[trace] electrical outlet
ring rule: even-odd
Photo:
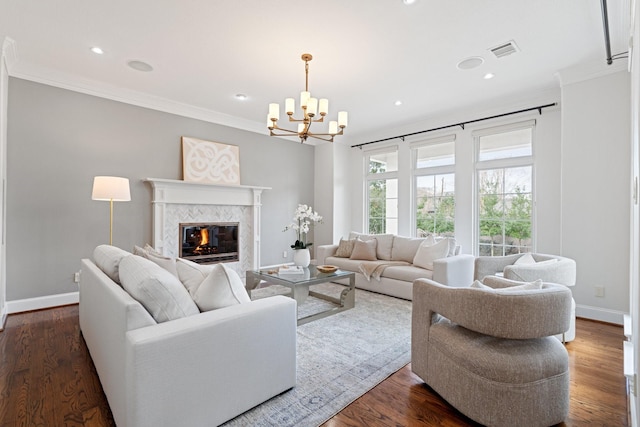
[[[598,297],[604,297],[605,290],[603,286],[596,286],[595,289],[595,296]]]
[[[79,283],[80,279],[80,273],[79,271],[74,273],[74,283]]]
[[[286,250],[284,251],[283,252],[283,258],[287,258],[288,255]]]

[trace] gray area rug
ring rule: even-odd
[[[297,386],[225,423],[225,427],[248,426],[319,426],[352,402],[392,374],[410,362],[411,302],[357,289],[355,308],[299,326],[297,332]],[[327,302],[310,297],[299,309],[299,317],[327,308]],[[287,288],[276,286],[253,290],[252,299],[288,292]],[[344,287],[336,284],[313,285],[312,289],[337,296]]]

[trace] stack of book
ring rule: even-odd
[[[279,267],[278,275],[279,274],[302,274],[305,272],[304,271],[303,267],[299,266],[291,265],[285,265],[287,266],[283,266]]]

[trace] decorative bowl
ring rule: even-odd
[[[325,273],[330,273],[335,272],[338,268],[337,266],[329,265],[320,265],[316,267],[318,271]]]

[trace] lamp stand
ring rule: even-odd
[[[113,220],[113,200],[111,197],[110,202],[110,228],[109,235],[110,233],[109,240],[109,245],[112,246],[112,240]]]

